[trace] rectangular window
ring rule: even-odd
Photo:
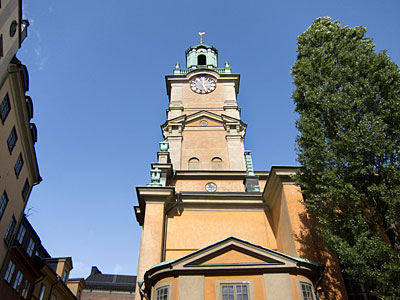
[[[19,292],[19,289],[22,281],[23,275],[23,274],[19,269],[18,271],[14,281],[13,288],[15,291]]]
[[[15,127],[13,127],[7,140],[8,148],[11,154],[14,148],[18,138],[16,132]]]
[[[25,183],[21,192],[22,197],[24,201],[26,201],[28,196],[30,187],[29,181],[30,180],[26,179]]]
[[[162,287],[157,289],[156,298],[156,300],[168,300],[168,290],[169,292],[168,286],[166,287]]]
[[[52,294],[50,299],[52,300],[56,300],[57,299],[56,295]]]
[[[25,299],[27,299],[29,291],[30,286],[30,282],[27,280],[25,280],[24,283],[24,287],[22,293],[22,297]]]
[[[46,285],[42,283],[40,290],[39,296],[38,299],[40,300],[44,300],[44,297],[46,289]]]
[[[222,284],[221,287],[222,295],[222,299],[225,300],[247,300],[249,299],[248,290],[248,284]]]
[[[14,229],[16,224],[16,220],[14,216],[13,215],[8,226],[5,234],[4,239],[7,245],[8,244],[9,244],[11,240]]]
[[[19,175],[23,166],[24,162],[22,157],[22,153],[19,154],[21,155],[19,155],[14,167],[15,173],[17,177],[17,179]]]
[[[17,237],[17,241],[18,241],[20,245],[22,245],[25,233],[26,233],[26,229],[24,225],[23,227],[22,223],[21,225],[18,232]]]
[[[307,283],[301,282],[301,286],[303,298],[303,300],[311,300],[315,299],[313,297],[312,289],[311,285]]]
[[[8,201],[8,197],[6,193],[6,191],[4,191],[1,197],[0,202],[0,221],[1,219],[3,214],[6,208]]]
[[[9,113],[11,106],[10,108],[10,103],[8,93],[7,93],[0,104],[0,118],[3,124],[4,124],[5,121]]]
[[[13,272],[15,268],[15,264],[10,260],[5,274],[4,279],[6,282],[10,283],[12,278]]]
[[[31,238],[30,238],[27,250],[26,250],[29,256],[32,256],[33,250],[34,252],[35,244],[35,243],[33,239]]]
[[[62,281],[66,282],[67,278],[67,272],[65,269],[63,273]]]

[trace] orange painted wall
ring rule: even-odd
[[[188,170],[188,162],[190,158],[197,157],[201,163],[201,170],[211,170],[211,159],[215,157],[220,157],[223,161],[224,170],[229,170],[229,160],[227,142],[225,137],[227,132],[221,126],[221,130],[202,131],[192,131],[184,130],[182,133],[183,138],[182,143],[181,170]]]
[[[269,223],[264,212],[264,211],[221,211],[216,210],[212,211],[199,211],[183,210],[180,216],[172,217],[168,217],[168,222],[166,252],[166,260],[174,259],[224,239],[228,237],[233,236],[267,248],[276,249],[276,242]]]

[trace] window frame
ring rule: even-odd
[[[158,300],[157,295],[157,291],[161,289],[166,288],[168,289],[167,300],[171,300],[172,299],[172,295],[173,289],[172,290],[173,284],[170,280],[169,282],[163,282],[154,286],[154,293],[151,293],[155,296],[151,298],[154,300]]]
[[[1,103],[0,104],[0,117],[2,124],[4,124],[7,118],[10,111],[11,111],[11,107],[8,93],[7,92],[3,99]]]
[[[23,274],[21,270],[18,270],[17,274],[14,280],[13,286],[12,287],[15,291],[19,292],[19,288],[20,289],[23,277]]]
[[[27,299],[29,293],[30,287],[30,281],[27,279],[24,280],[24,285],[21,295],[24,299]]]
[[[47,286],[43,283],[42,283],[40,288],[39,297],[38,295],[38,300],[44,300],[44,298]]]
[[[7,245],[11,242],[12,236],[13,233],[16,225],[16,220],[14,215],[12,215],[11,219],[8,226],[7,225],[7,229],[5,233],[4,240]]]
[[[27,178],[21,191],[21,195],[23,199],[23,201],[27,201],[29,195],[30,187],[31,187],[29,181],[29,179]]]
[[[3,278],[8,284],[10,284],[13,274],[15,267],[15,265],[12,260],[10,260],[8,265],[7,269]]]
[[[201,162],[199,158],[195,157],[191,157],[188,161],[188,170],[201,170]],[[191,167],[191,161],[193,165],[193,162],[196,162],[197,164],[195,168]]]
[[[16,144],[18,140],[17,132],[16,131],[15,126],[14,126],[11,131],[7,139],[7,144],[10,154],[12,154],[13,148],[14,150]]]
[[[0,220],[1,220],[3,215],[5,211],[9,200],[7,194],[5,190],[4,190],[2,195],[0,199]]]
[[[34,251],[36,244],[36,243],[32,237],[30,237],[28,245],[26,251],[29,256],[32,257],[32,255]]]
[[[22,155],[22,153],[20,153],[14,166],[14,170],[17,178],[18,178],[24,165],[24,161]]]
[[[304,300],[315,300],[315,291],[312,282],[307,280],[308,279],[297,279],[297,283],[298,289],[299,299]],[[303,293],[303,286],[306,286],[310,288],[310,294],[311,298],[310,299],[307,294],[306,299]]]
[[[221,157],[215,156],[217,157],[213,157],[210,162],[210,166],[211,170],[218,171],[224,170],[224,166],[223,159]],[[217,163],[220,164],[219,168],[215,168],[215,166]]]
[[[216,300],[223,300],[222,287],[224,285],[231,285],[235,286],[240,285],[247,285],[247,292],[248,300],[253,300],[254,298],[254,283],[252,279],[248,279],[244,278],[242,279],[235,279],[219,280],[215,280],[215,284],[216,296]],[[235,293],[234,295],[234,299],[236,300],[237,295]],[[236,288],[233,289],[236,290]]]
[[[17,238],[16,239],[19,243],[21,245],[23,244],[23,240],[25,236],[26,231],[26,227],[22,224],[21,224],[17,234]]]

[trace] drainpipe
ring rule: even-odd
[[[35,289],[36,284],[41,283],[39,282],[43,281],[44,277],[43,275],[40,277],[33,283],[32,288],[32,294],[31,298],[34,299],[38,299],[37,297],[33,295],[33,293]]]
[[[139,293],[141,297],[141,300],[143,300],[143,296],[146,300],[149,300],[147,296],[144,293],[142,289],[143,283],[144,285],[144,280],[140,280],[137,282],[139,289]]]
[[[321,265],[322,272],[321,270],[321,275],[314,287],[316,299],[319,300],[320,297],[318,292],[317,289],[319,285],[324,277],[325,273],[325,265],[323,265],[322,267]]]
[[[178,206],[182,200],[181,199],[181,193],[177,193],[177,199],[173,206],[170,207],[165,213],[164,224],[163,243],[163,247],[161,261],[165,261],[166,253],[166,243],[167,227],[167,223],[168,213]]]
[[[52,293],[53,287],[58,283],[61,281],[60,278],[61,277],[57,275],[57,281],[51,285],[49,295],[48,300],[50,300]]]

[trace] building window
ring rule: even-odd
[[[35,243],[33,239],[31,238],[30,238],[27,250],[26,250],[29,256],[32,256],[33,250],[34,252],[35,244]]]
[[[27,299],[28,293],[29,293],[30,283],[28,280],[25,280],[24,283],[24,287],[22,293],[22,297],[25,299]]]
[[[5,97],[3,99],[0,105],[0,117],[3,125],[9,113],[10,109],[10,105],[8,93],[7,93]]]
[[[15,264],[10,260],[5,274],[4,279],[7,283],[10,283],[12,278],[13,272],[15,268]]]
[[[17,241],[18,241],[21,246],[22,244],[26,230],[25,226],[21,225],[18,232],[17,237]]]
[[[7,140],[8,148],[11,154],[12,153],[12,149],[13,150],[18,138],[17,139],[17,135],[16,132],[15,127],[13,127]]]
[[[200,168],[200,160],[197,158],[194,157],[190,159],[188,163],[188,169],[191,170],[199,170]]]
[[[0,221],[1,219],[3,214],[6,208],[8,202],[8,198],[6,192],[7,191],[4,191],[1,197],[0,202]]]
[[[15,173],[17,177],[17,179],[19,175],[23,166],[24,163],[21,152],[20,155],[19,155],[14,167]]]
[[[223,170],[223,163],[222,159],[218,157],[214,157],[211,161],[211,169],[214,170]]]
[[[63,274],[62,281],[66,282],[67,278],[67,274],[68,275],[66,270],[64,270]]]
[[[5,234],[4,239],[7,245],[8,244],[11,240],[12,235],[16,224],[16,220],[14,216],[13,215],[8,226]]]
[[[50,300],[56,300],[57,299],[56,295],[52,293]]]
[[[19,269],[18,271],[14,281],[13,288],[14,290],[18,292],[22,281],[23,275],[23,274]]]
[[[162,287],[157,289],[156,292],[156,300],[168,300],[168,296],[169,288],[167,285],[166,287]]]
[[[311,300],[315,299],[313,297],[312,288],[311,284],[305,283],[306,282],[302,282],[300,283],[301,287],[301,290],[303,297],[304,300]]]
[[[198,60],[198,65],[206,65],[206,56],[202,54],[200,56],[199,54],[197,58]]]
[[[42,283],[41,286],[39,295],[38,299],[40,300],[44,300],[44,297],[46,289],[46,285]]]
[[[248,300],[249,298],[249,292],[248,284],[222,284],[221,286],[222,300]]]
[[[25,183],[21,192],[22,197],[24,201],[26,201],[28,196],[30,187],[29,181],[30,180],[26,179]]]

